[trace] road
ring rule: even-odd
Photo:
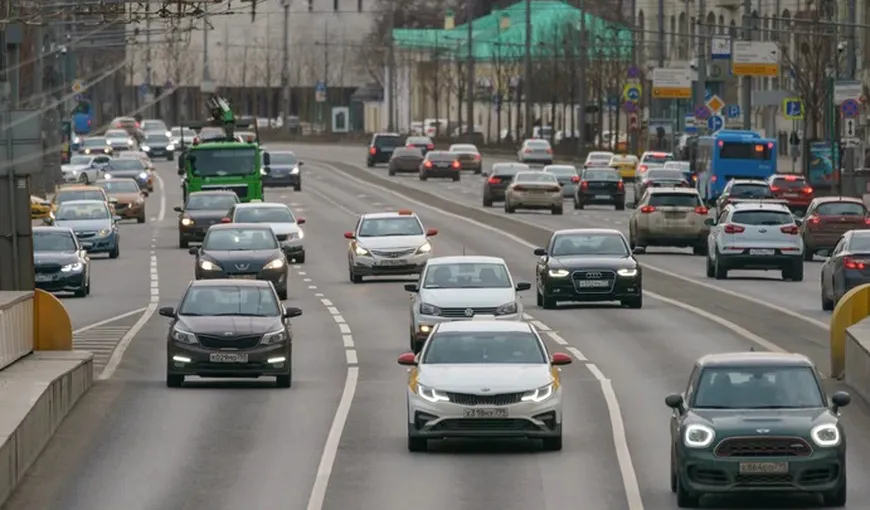
[[[356,213],[412,207],[439,233],[434,242],[436,254],[496,254],[504,257],[517,280],[532,281],[535,258],[529,244],[541,244],[550,230],[572,226],[624,226],[626,214],[595,208],[560,217],[531,213],[507,218],[500,209],[481,217],[480,178],[466,175],[460,183],[394,178],[399,195],[385,188],[385,168],[365,169],[360,148],[294,146],[305,161],[303,192],[270,190],[266,199],[288,203],[304,219],[309,263],[293,268],[289,303],[305,311],[294,323],[295,386],[289,390],[272,389],[271,382],[197,383],[176,391],[164,387],[166,320],[153,315],[135,335],[112,378],[98,382],[63,425],[5,510],[124,510],[234,508],[333,510],[406,508],[410,501],[419,510],[574,508],[581,499],[584,508],[616,510],[669,510],[677,506],[667,484],[668,460],[666,394],[683,389],[694,359],[704,354],[770,346],[807,353],[822,364],[825,359],[825,329],[784,312],[824,321],[818,306],[817,263],[809,263],[806,283],[789,283],[741,278],[723,282],[705,280],[702,260],[685,253],[655,253],[641,257],[644,265],[675,273],[681,278],[650,270],[646,274],[645,289],[664,299],[648,298],[640,311],[598,305],[544,311],[533,305],[533,294],[525,295],[526,310],[545,331],[551,350],[571,352],[577,361],[563,370],[565,396],[564,451],[544,454],[528,443],[443,443],[427,454],[410,454],[405,448],[405,372],[395,361],[407,344],[408,296],[398,279],[354,285],[347,281],[344,231],[351,230]],[[178,248],[173,214],[142,226],[141,240],[127,233],[139,225],[124,226],[124,253],[117,270],[106,260],[103,292],[95,286],[94,298],[65,301],[81,326],[110,316],[100,292],[116,295],[114,313],[150,305],[150,275],[158,274],[159,305],[174,305],[193,274],[191,256]],[[870,488],[859,482],[870,475],[870,407],[857,402],[843,412],[849,437],[850,509],[866,509],[870,503]],[[807,498],[779,500],[719,498],[708,502],[716,508],[812,508]],[[159,172],[167,186],[149,199],[149,208],[164,195],[169,212],[181,197],[171,165],[159,163]],[[155,237],[156,274],[149,270],[151,236]]]

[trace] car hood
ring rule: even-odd
[[[108,193],[110,198],[116,198],[118,202],[123,203],[128,203],[135,202],[141,198],[141,195],[138,193],[129,193],[126,192],[122,193]]]
[[[79,262],[78,255],[74,252],[62,252],[40,251],[34,251],[34,263],[36,266],[52,264],[66,265]]]
[[[71,229],[76,232],[91,231],[97,231],[105,229],[110,229],[112,226],[112,222],[107,219],[102,219],[98,220],[55,220],[55,226],[72,228]]]
[[[464,289],[420,289],[420,299],[424,302],[440,307],[497,307],[517,300],[514,288],[496,288],[474,289],[462,288]]]
[[[186,210],[184,213],[185,216],[195,220],[220,220],[226,216],[229,210]]]
[[[814,426],[827,423],[836,423],[837,419],[828,408],[805,408],[803,409],[724,409],[720,410],[706,409],[692,409],[687,417],[687,423],[704,423],[713,427],[719,437],[746,434],[750,435],[761,434],[760,430],[765,430],[764,435],[807,435]]]
[[[279,317],[255,317],[221,316],[198,317],[194,316],[179,316],[176,326],[180,329],[196,334],[205,334],[222,335],[231,332],[235,335],[256,335],[278,330],[283,327]]]
[[[553,381],[551,370],[548,364],[447,364],[421,365],[418,370],[418,383],[443,391],[462,393],[489,394],[511,393],[529,391],[546,385]]]
[[[302,230],[297,223],[291,223],[284,222],[280,223],[266,223],[272,230],[276,235],[285,235],[293,233],[298,233]]]
[[[165,147],[170,144],[172,144],[172,140],[167,140],[165,141],[147,141],[143,143],[143,145],[153,147]]]
[[[146,172],[144,169],[140,170],[114,170],[109,167],[106,171],[109,175],[115,178],[131,178],[138,179],[142,173]]]
[[[226,270],[233,272],[237,271],[252,272],[261,270],[264,265],[275,259],[283,256],[281,251],[277,249],[263,250],[235,250],[231,251],[223,250],[204,250],[201,253],[202,258],[211,260],[220,265]],[[234,265],[246,265],[247,267],[239,268]]]
[[[88,165],[80,165],[66,164],[61,166],[61,170],[65,173],[69,172],[86,170],[91,167]]]
[[[385,250],[398,249],[410,249],[419,247],[427,240],[425,235],[417,236],[397,236],[375,237],[362,237],[357,240],[359,245],[367,249]]]
[[[551,269],[559,268],[574,269],[612,269],[633,268],[637,265],[634,259],[630,257],[600,256],[591,255],[589,256],[573,256],[551,257],[549,260],[549,265]]]

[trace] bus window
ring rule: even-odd
[[[720,142],[719,157],[721,159],[759,160],[766,161],[771,159],[772,144],[764,143],[725,142]]]

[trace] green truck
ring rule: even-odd
[[[253,143],[248,143],[237,140],[235,136],[237,121],[227,100],[218,96],[214,96],[206,102],[212,118],[211,124],[193,125],[189,123],[183,126],[201,130],[207,125],[222,128],[223,132],[216,135],[207,136],[203,133],[193,140],[184,140],[182,128],[181,151],[178,166],[178,174],[183,177],[182,187],[185,199],[189,193],[198,191],[227,190],[235,192],[242,202],[263,201],[262,175],[264,167],[269,164],[269,156],[260,149],[259,138]]]

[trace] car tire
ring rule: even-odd
[[[189,242],[183,239],[179,238],[179,248],[183,249],[187,249],[189,246]]]
[[[792,281],[799,282],[803,281],[804,277],[804,270],[803,261],[799,261],[799,262],[795,264],[788,268],[783,268],[782,273],[783,279],[787,279]]]
[[[715,276],[715,269],[712,261],[708,254],[706,258],[706,276],[709,278],[714,278]]]
[[[284,375],[280,375],[276,376],[276,380],[275,383],[276,387],[281,388],[290,388],[292,385],[292,373],[288,372],[288,373]]]
[[[677,503],[678,508],[698,508],[700,501],[700,495],[693,494],[683,488],[680,477],[677,475],[676,485]]]
[[[139,224],[143,224],[146,222],[146,218],[144,215],[137,218],[137,223]]]
[[[87,296],[88,295],[87,286],[86,284],[83,284],[82,287],[74,291],[74,297],[79,298],[83,298]]]
[[[298,180],[296,184],[294,186],[294,191],[296,192],[300,192],[302,191],[302,187],[301,180]]]
[[[280,300],[284,301],[288,299],[288,290],[285,286],[285,288],[278,290],[277,293]]]
[[[483,206],[486,207],[492,207],[493,205],[493,200],[490,198],[486,196],[484,196],[483,199]]]
[[[481,175],[482,173],[482,169],[480,168],[476,168],[473,173],[476,175]]]
[[[552,215],[563,215],[564,210],[562,206],[554,206],[551,211]]]
[[[388,175],[391,176],[395,176],[396,174],[395,170],[393,168],[389,168],[388,171]]]
[[[355,274],[352,269],[349,268],[349,279],[352,283],[357,284],[362,283],[364,278],[360,275]]]
[[[622,305],[632,309],[641,309],[643,306],[643,297],[641,293],[640,295],[631,298],[627,298],[621,301]]]
[[[166,386],[172,388],[177,388],[182,387],[184,383],[185,377],[184,375],[173,374],[167,373],[166,380]]]
[[[621,211],[625,210],[625,202],[623,201],[624,202],[619,202],[615,204],[615,210],[617,211]]]
[[[368,159],[367,158],[366,165],[369,169],[370,168],[374,167],[374,163],[372,160]]]
[[[824,506],[835,508],[840,508],[845,506],[847,501],[847,490],[846,475],[844,471],[842,485],[837,490],[825,493],[822,494]]]
[[[693,251],[693,255],[698,256],[705,256],[707,251],[707,246],[705,242],[702,242],[692,247]]]
[[[173,161],[174,159],[174,154],[171,153],[167,156],[166,160],[169,161]]]
[[[806,246],[805,245],[803,256],[803,260],[809,262],[813,261],[815,253],[814,252],[810,247]]]
[[[579,203],[576,197],[574,197],[573,200],[573,208],[576,210],[580,210],[581,208]]]
[[[419,178],[420,181],[427,181],[428,179],[428,178],[424,173],[420,173]]]
[[[85,296],[89,296],[91,293],[91,283],[89,275],[88,277],[85,286]]]
[[[721,257],[717,256],[716,260],[714,263],[714,275],[715,279],[722,280],[727,279],[728,275],[728,270],[721,261]]]
[[[297,255],[293,256],[293,259],[294,263],[299,264],[304,264],[305,262],[305,253],[304,253]]]
[[[459,182],[461,179],[461,174],[457,173],[456,175],[452,177],[452,181],[455,182]]]
[[[114,259],[115,259],[119,258],[120,252],[120,248],[119,244],[116,244],[115,246],[109,254],[109,258]]]
[[[506,213],[511,214],[515,213],[515,207],[514,207],[506,200],[505,202],[504,209]]]
[[[545,293],[542,297],[542,308],[549,310],[558,308],[558,303],[556,299],[547,297]]]
[[[562,451],[563,445],[562,436],[560,432],[559,436],[542,438],[542,449],[545,451]]]
[[[821,307],[822,311],[832,311],[835,307],[835,303],[833,299],[829,299],[825,296],[824,289],[824,285],[820,283]]]
[[[578,202],[576,209],[580,210],[584,210],[585,208],[585,204],[581,202]]]
[[[409,452],[426,452],[428,449],[428,440],[425,438],[414,437],[409,435],[407,441],[407,447]]]
[[[543,297],[542,293],[536,290],[536,305],[539,307],[543,307],[544,300]]]

